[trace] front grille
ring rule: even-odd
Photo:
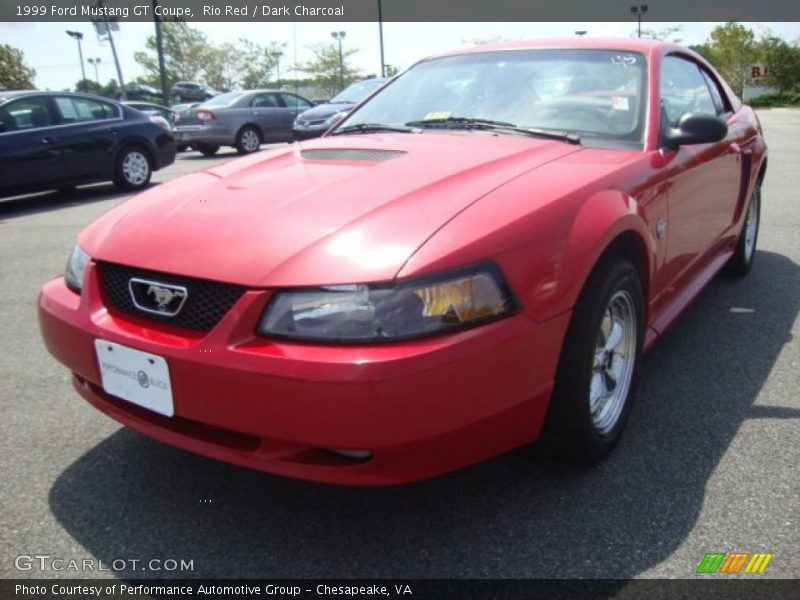
[[[346,148],[320,149],[305,149],[301,151],[301,155],[304,159],[311,160],[324,160],[355,161],[376,162],[390,160],[406,154],[402,151],[373,149],[352,149]]]
[[[246,289],[239,286],[151,271],[110,263],[102,262],[98,264],[103,295],[108,306],[118,311],[145,319],[194,330],[210,331],[232,307]],[[140,310],[133,302],[128,285],[130,279],[134,277],[171,285],[183,286],[187,289],[187,298],[180,312],[172,317],[156,314]]]

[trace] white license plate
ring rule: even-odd
[[[99,340],[94,341],[101,375],[103,389],[109,394],[166,416],[173,416],[174,410],[170,377],[166,360],[162,357],[137,350],[111,342]]]

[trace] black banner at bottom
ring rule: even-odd
[[[571,600],[616,598],[625,599],[724,599],[761,598],[800,599],[798,580],[753,578],[749,579],[715,577],[681,580],[587,580],[410,580],[152,580],[81,580],[71,579],[21,580],[0,580],[0,599],[86,600],[91,599],[138,600],[143,599],[164,600],[176,598],[241,599],[267,598],[277,600],[304,598],[308,599],[355,598],[457,599],[478,598],[482,600],[527,599],[554,599],[567,598]]]

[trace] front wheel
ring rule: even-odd
[[[124,190],[139,190],[144,188],[149,184],[152,173],[152,167],[150,159],[146,151],[137,146],[131,146],[122,150],[117,159],[114,177],[114,182],[117,187]]]
[[[547,425],[547,435],[558,443],[561,450],[580,463],[589,464],[597,462],[607,455],[617,443],[629,415],[643,350],[644,330],[644,300],[641,281],[637,270],[629,261],[610,256],[597,266],[586,284],[576,304],[566,336],[559,364]]]
[[[748,203],[746,217],[734,253],[725,268],[725,274],[734,277],[743,277],[748,274],[752,266],[755,254],[760,223],[761,195],[761,189],[760,184],[756,184]]]

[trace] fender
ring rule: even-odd
[[[634,197],[616,190],[605,190],[594,194],[583,203],[573,222],[565,245],[564,256],[558,278],[556,301],[549,311],[549,316],[554,316],[573,307],[586,281],[603,254],[620,235],[630,232],[635,235],[645,271],[642,283],[646,291],[649,286],[651,274],[655,271],[656,244],[649,230],[643,209]]]

